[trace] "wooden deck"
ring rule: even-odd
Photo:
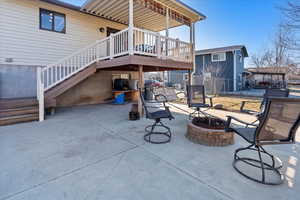
[[[97,62],[97,67],[95,67],[99,70],[111,70],[116,71],[114,70],[131,71],[137,71],[139,70],[139,66],[143,66],[143,71],[146,72],[162,71],[177,70],[192,70],[193,66],[193,64],[191,63],[176,61],[168,59],[164,59],[155,57],[134,55],[131,56],[127,55],[108,60],[104,60]]]

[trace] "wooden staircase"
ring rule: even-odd
[[[0,99],[0,126],[14,124],[23,122],[38,121],[39,119],[39,108],[37,99],[33,98],[21,98],[17,99]]]
[[[70,77],[59,84],[46,91],[44,95],[45,101],[45,108],[52,108],[56,107],[57,104],[56,99],[57,97],[76,85],[95,73],[96,71],[96,66],[97,65],[93,64],[79,72]]]

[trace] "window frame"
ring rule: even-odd
[[[211,56],[211,61],[214,62],[219,62],[226,61],[226,52],[222,52],[218,53],[212,53]],[[219,55],[222,54],[224,55],[224,58],[222,59],[220,59],[220,55],[218,60],[216,60],[214,59],[214,55]]]
[[[53,32],[66,34],[66,16],[65,14],[50,10],[42,8],[40,8],[39,11],[39,26],[40,30],[43,30]],[[52,24],[51,29],[43,28],[42,25],[42,12],[46,12],[54,14],[53,15]],[[64,21],[64,29],[61,31],[56,31],[55,28],[55,16],[63,17]]]

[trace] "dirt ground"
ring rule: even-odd
[[[231,96],[215,96],[217,97],[213,97],[213,105],[221,104],[223,108],[222,109],[224,110],[236,112],[240,112],[240,107],[242,103],[242,101],[251,101],[250,103],[246,103],[244,107],[244,109],[256,111],[259,111],[261,100],[260,98],[252,97]],[[177,103],[181,103],[186,104],[187,102],[185,98],[183,98],[175,102]],[[207,103],[209,103],[209,99],[207,99]]]
[[[222,104],[224,110],[233,111],[240,111],[240,107],[242,103],[242,101],[251,101],[251,103],[246,103],[244,107],[244,109],[259,111],[260,103],[261,103],[261,99],[253,97],[248,97],[230,96],[218,96],[213,98],[213,103],[214,105],[218,104]]]

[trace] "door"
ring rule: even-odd
[[[107,37],[108,37],[112,34],[114,34],[120,31],[120,30],[108,27],[107,28]]]
[[[120,30],[108,27],[107,28],[107,37],[108,37],[112,34],[114,34],[120,31]],[[108,45],[107,48],[108,55],[110,55],[110,45]],[[116,42],[114,45],[115,49],[116,47]],[[114,51],[114,54],[116,54],[116,51]]]

